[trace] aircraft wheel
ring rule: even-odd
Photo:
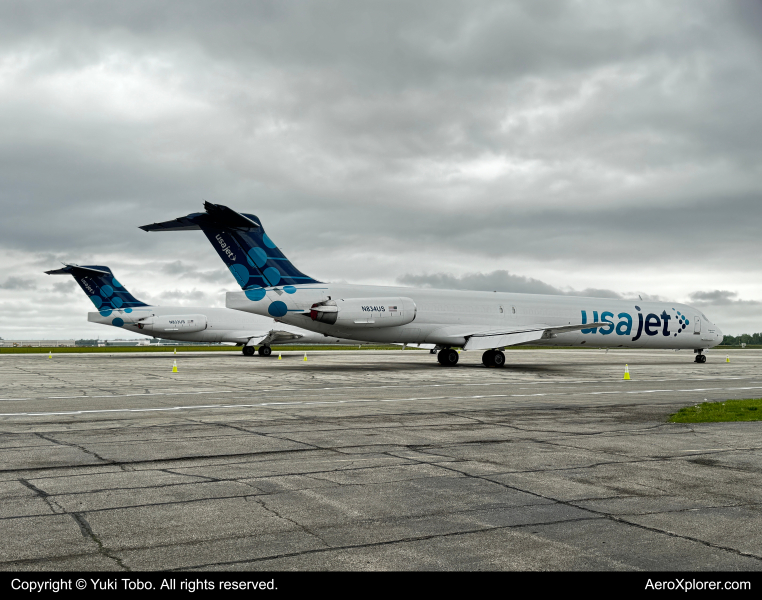
[[[457,365],[459,358],[458,352],[451,348],[447,348],[442,350],[438,353],[438,361],[441,365],[446,366],[453,366]]]
[[[255,352],[255,351],[254,347],[250,346],[243,346],[242,351],[243,355],[246,356],[253,356]]]
[[[705,363],[706,361],[706,356],[702,354],[697,354],[695,358],[695,362],[698,363]]]
[[[705,363],[707,359],[706,357],[707,356],[702,354],[701,356],[700,354],[700,361],[701,363]]]
[[[505,362],[505,356],[502,351],[496,350],[488,350],[483,353],[482,360],[483,364],[488,367],[500,367],[504,366]]]
[[[270,346],[260,346],[259,351],[260,355],[264,357],[268,357],[272,355],[272,350]]]
[[[437,354],[437,351],[433,348],[431,349],[430,350],[430,354]]]

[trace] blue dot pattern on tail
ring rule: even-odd
[[[103,316],[107,316],[115,309],[148,306],[143,302],[139,301],[119,282],[115,279],[110,269],[105,266],[89,266],[67,265],[62,269],[50,272],[56,274],[70,274],[88,296],[95,307]]]
[[[258,301],[263,299],[266,295],[266,291],[262,288],[257,288],[253,289],[245,290],[245,294],[249,300],[254,301]]]
[[[268,311],[270,315],[277,318],[285,316],[287,313],[287,306],[284,302],[280,301],[276,301],[269,304]]]
[[[254,215],[244,213],[245,217],[261,226],[257,229],[243,229],[227,228],[200,215],[189,215],[186,219],[195,220],[232,273],[240,287],[245,291],[282,285],[292,287],[295,293],[295,286],[301,284],[320,283],[316,280],[307,276],[296,268],[265,233],[258,218]],[[251,299],[261,299],[256,292],[253,297],[246,295]]]

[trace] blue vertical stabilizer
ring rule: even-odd
[[[300,272],[284,255],[266,234],[258,218],[250,214],[238,213],[225,206],[204,202],[205,213],[195,213],[170,221],[139,227],[146,231],[202,230],[227,266],[242,289],[248,291],[247,296],[257,295],[259,290],[267,287],[317,283],[318,281]]]
[[[135,299],[113,275],[110,269],[105,266],[81,266],[67,263],[63,268],[45,272],[52,275],[71,274],[99,311],[105,311],[117,309],[129,309],[148,305]]]

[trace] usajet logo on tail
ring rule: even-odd
[[[82,284],[87,290],[91,295],[95,294],[94,290],[92,288],[88,283],[86,278],[83,278],[80,280]]]
[[[215,239],[217,240],[220,246],[220,250],[229,257],[232,261],[236,261],[236,256],[230,248],[230,245],[227,243],[225,241],[220,234],[217,234]]]

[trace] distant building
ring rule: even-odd
[[[76,344],[75,340],[71,339],[72,340],[0,340],[0,347],[74,347]]]

